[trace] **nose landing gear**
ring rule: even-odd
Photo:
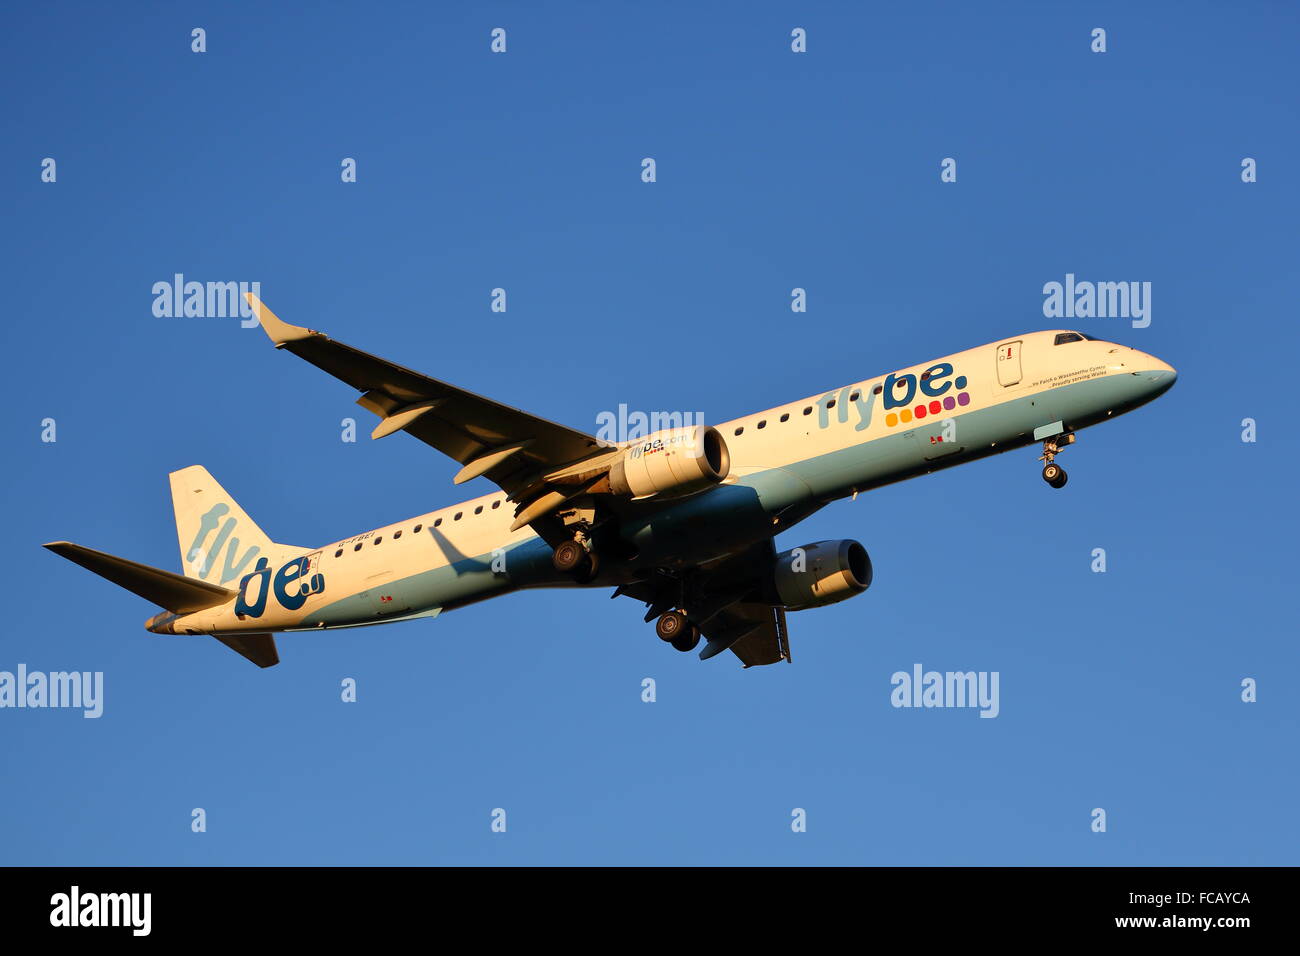
[[[1052,487],[1058,489],[1064,487],[1068,480],[1068,475],[1065,470],[1055,463],[1054,459],[1064,448],[1075,442],[1075,435],[1071,433],[1058,435],[1043,441],[1043,455],[1037,460],[1046,462],[1042,472],[1043,479]]]

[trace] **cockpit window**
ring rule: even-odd
[[[1074,342],[1083,341],[1086,337],[1076,332],[1064,332],[1056,335],[1054,345],[1059,345]]]

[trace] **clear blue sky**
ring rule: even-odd
[[[1025,4],[998,5],[604,4],[27,4],[4,13],[3,258],[7,300],[3,576],[10,599],[0,637],[0,669],[104,671],[106,713],[1,710],[0,863],[1234,864],[1297,863],[1294,547],[1297,176],[1297,11],[1280,3]],[[316,545],[490,489],[451,486],[456,465],[405,435],[374,444],[352,391],[228,319],[156,319],[150,287],[178,272],[194,280],[255,280],[281,317],[553,419],[593,430],[603,409],[700,410],[714,422],[1053,322],[1042,317],[1042,284],[1065,277],[1153,282],[1152,326],[1111,319],[1065,323],[1158,354],[1180,370],[1178,386],[1151,407],[1088,432],[1063,458],[1071,484],[1053,493],[1028,449],[840,502],[778,540],[783,547],[839,536],[864,541],[876,565],[873,589],[846,604],[790,616],[794,664],[743,671],[729,654],[705,664],[660,644],[635,603],[600,591],[519,594],[427,622],[281,638],[282,665],[263,672],[211,640],[148,636],[149,604],[39,549],[62,538],[178,570],[166,473],[205,464],[277,541]],[[928,669],[1000,671],[1002,714],[891,708],[889,675],[919,662]],[[343,417],[357,416],[363,440],[340,442]],[[507,29],[508,53],[488,53],[491,28]],[[809,53],[789,51],[791,28],[807,28]],[[507,288],[508,313],[489,312],[490,289]],[[939,183],[942,158],[958,159],[958,183]],[[1089,52],[1091,28],[1108,30],[1108,53]],[[789,311],[793,287],[808,289],[807,315]],[[359,702],[339,702],[342,678],[358,680]],[[342,158],[357,159],[358,183],[339,182]],[[1241,183],[1241,158],[1257,159],[1259,182]],[[1239,701],[1244,677],[1258,680],[1259,703]],[[644,156],[658,160],[658,183],[639,181]],[[1089,831],[1094,806],[1108,810],[1108,833]],[[489,832],[494,807],[508,810],[508,833]],[[206,28],[208,52],[190,52],[191,28]],[[1259,442],[1239,440],[1244,417],[1258,419]],[[193,807],[207,810],[208,833],[190,832]],[[57,159],[57,183],[40,182],[42,158]],[[794,807],[808,811],[808,833],[790,832]],[[640,701],[642,678],[657,679],[657,703]],[[45,417],[57,419],[57,444],[40,442]],[[1089,570],[1096,547],[1107,549],[1108,572]]]

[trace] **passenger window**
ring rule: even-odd
[[[803,408],[803,415],[807,416],[811,414],[812,410],[811,406]]]
[[[734,431],[734,436],[738,436],[742,434],[744,429],[742,425],[741,427],[737,427]]]
[[[789,413],[783,413],[780,419],[781,422],[787,422],[790,416]]]
[[[766,425],[766,421],[762,420],[757,423],[757,429],[763,429]]]
[[[359,551],[362,547],[362,542],[357,542],[354,546],[354,551]]]
[[[377,545],[382,542],[382,536],[377,536],[373,541],[374,544]]]
[[[483,506],[480,505],[475,508],[475,512],[474,512],[476,515],[481,514],[483,510]]]
[[[852,402],[857,402],[860,397],[860,391],[855,391],[850,394],[849,399]]]
[[[395,540],[400,538],[402,535],[402,530],[398,530],[393,533],[393,537]]]
[[[831,399],[827,401],[826,406],[827,410],[835,407],[836,401],[835,399]]]
[[[422,524],[418,524],[413,528],[413,533],[419,534],[422,528]]]
[[[882,393],[883,389],[883,384],[877,384],[873,389],[873,394],[878,395]]]
[[[495,509],[499,508],[500,504],[500,499],[494,500],[491,507],[495,510]]]
[[[433,526],[438,527],[442,524],[442,520],[441,516],[434,521]]]
[[[335,557],[337,558],[341,557],[343,551],[340,547],[335,553]]]
[[[463,514],[463,512],[457,512],[454,517],[454,520],[460,520]]]

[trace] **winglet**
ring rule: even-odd
[[[250,292],[246,292],[245,296],[261,326],[276,347],[280,348],[290,342],[304,339],[321,334],[307,328],[295,326],[282,321],[256,296]]]

